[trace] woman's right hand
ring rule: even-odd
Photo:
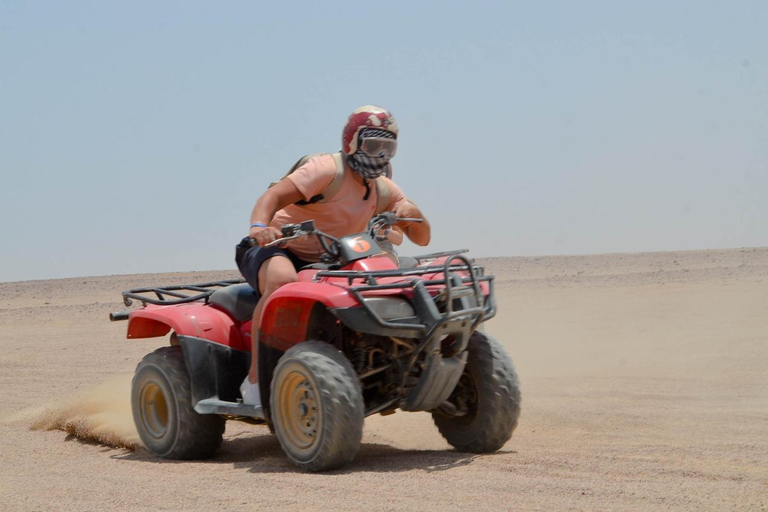
[[[249,237],[254,240],[262,247],[267,244],[277,239],[282,237],[282,232],[277,228],[270,226],[264,227],[264,228],[256,226],[251,228],[249,232]]]

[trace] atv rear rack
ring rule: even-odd
[[[140,301],[145,307],[147,304],[160,305],[175,305],[203,300],[207,303],[209,297],[217,290],[224,287],[245,282],[242,278],[233,280],[224,280],[198,284],[163,286],[130,289],[122,292],[123,301],[126,306],[131,306],[134,300]],[[146,294],[154,294],[157,298],[150,296]]]

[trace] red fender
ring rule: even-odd
[[[329,308],[356,307],[360,304],[349,294],[345,288],[325,283],[309,282],[296,282],[287,284],[281,287],[272,294],[265,305],[260,318],[260,340],[267,345],[284,351],[297,343],[306,341],[307,328],[313,308],[318,303],[322,304]]]
[[[243,339],[233,319],[224,312],[206,304],[194,304],[170,306],[159,306],[149,305],[144,308],[130,313],[127,331],[127,338],[132,339],[165,336],[171,329],[178,334],[198,337],[238,349],[243,350],[250,350],[250,346]]]
[[[370,258],[354,261],[350,268],[346,266],[344,270],[365,271],[393,270],[398,268],[396,264],[387,256],[378,256]]]

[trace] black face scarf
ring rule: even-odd
[[[385,174],[389,160],[384,157],[371,157],[359,151],[349,157],[349,164],[352,169],[366,179],[375,179]]]
[[[352,169],[366,179],[375,179],[385,174],[389,163],[389,158],[378,156],[371,156],[358,149],[355,153],[349,156],[349,164]],[[359,137],[359,142],[366,137],[371,137],[395,139],[395,135],[389,131],[369,128],[361,131]]]

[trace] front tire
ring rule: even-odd
[[[348,359],[336,348],[326,343],[311,341],[298,344],[287,351],[279,361],[272,380],[270,400],[272,419],[276,435],[284,451],[294,464],[307,471],[322,471],[338,468],[352,461],[360,448],[364,418],[364,403],[358,377]]]
[[[448,400],[450,407],[432,412],[433,419],[438,429],[445,439],[460,452],[479,453],[487,453],[499,450],[511,437],[519,419],[521,397],[519,380],[512,361],[498,341],[481,332],[475,332],[469,340],[468,349],[469,353],[465,369],[454,391]]]
[[[146,356],[138,365],[132,382],[132,394],[131,398],[134,421],[143,444],[153,454],[170,459],[203,459],[212,457],[221,444],[226,421],[218,415],[202,415],[195,412],[192,406],[191,385],[189,375],[180,346],[162,347]]]

